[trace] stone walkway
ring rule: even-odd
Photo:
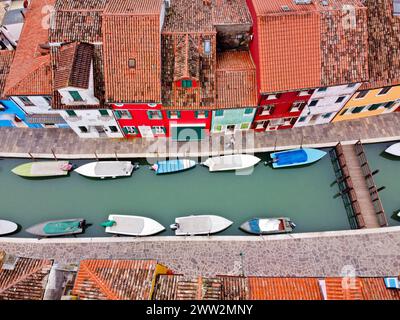
[[[281,236],[263,237],[230,237],[190,238],[158,237],[143,239],[122,238],[72,239],[37,240],[31,239],[0,239],[0,250],[26,257],[49,258],[59,262],[77,262],[81,259],[155,259],[178,273],[190,276],[239,275],[244,271],[245,276],[312,276],[316,277],[335,276],[343,276],[343,272],[354,270],[357,276],[398,276],[400,271],[400,227],[376,229],[318,233],[314,234],[297,234]]]
[[[29,157],[28,151],[37,157],[52,158],[51,148],[59,158],[93,158],[95,151],[99,158],[114,157],[116,152],[119,157],[135,158],[133,157],[164,156],[168,151],[179,156],[186,155],[215,155],[232,152],[232,149],[224,150],[225,142],[222,135],[212,135],[200,143],[194,142],[186,143],[182,142],[178,143],[164,138],[147,140],[143,139],[82,139],[69,129],[36,129],[0,128],[0,157]],[[299,146],[303,141],[303,146],[316,147],[326,147],[336,145],[339,140],[344,144],[349,144],[361,139],[363,143],[400,140],[400,113],[393,113],[373,117],[329,124],[269,132],[263,132],[253,135],[253,131],[239,132],[235,139],[235,152],[263,152],[273,150],[276,143],[277,150]]]

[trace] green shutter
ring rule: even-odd
[[[246,108],[244,113],[247,114],[252,114],[253,113],[253,109],[251,108]]]
[[[197,111],[193,112],[195,113],[195,118],[198,118],[199,116],[199,112]]]
[[[215,116],[223,116],[224,110],[216,110],[215,112]]]
[[[100,109],[99,112],[101,115],[102,116],[109,116],[108,110],[102,109]]]
[[[181,111],[178,111],[177,114],[177,116],[180,120],[181,116]]]
[[[69,114],[67,115],[72,117],[77,116],[74,110],[66,110],[66,113]]]
[[[129,134],[129,132],[127,128],[125,127],[122,128],[124,134],[127,135]]]
[[[363,107],[357,107],[355,108],[354,108],[352,112],[354,114],[359,113],[365,108]]]
[[[121,119],[122,115],[123,114],[119,111],[116,111],[114,112],[117,119]]]
[[[78,91],[69,91],[70,94],[74,101],[83,101],[83,100],[81,96]]]
[[[153,116],[151,112],[149,111],[147,111],[148,118],[151,119],[153,118]]]
[[[171,116],[171,111],[167,111],[167,116],[170,120]]]
[[[208,118],[209,112],[210,111],[205,111],[205,118]]]

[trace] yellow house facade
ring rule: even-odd
[[[367,117],[395,111],[400,105],[400,85],[383,87],[375,89],[358,90],[331,122],[335,122]]]

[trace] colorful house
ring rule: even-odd
[[[400,47],[399,29],[400,27],[400,19],[395,10],[396,3],[392,0],[375,1],[373,0],[365,0],[365,5],[368,9],[369,54],[368,55],[369,81],[362,85],[333,120],[333,122],[360,118],[393,112],[397,110],[400,105],[400,61],[399,57]]]
[[[260,106],[254,120],[253,128],[257,130],[271,130],[291,128],[298,122],[300,115],[303,125],[309,122],[315,124],[328,122],[340,108],[337,104],[332,106],[331,101],[343,102],[349,94],[340,90],[349,83],[358,84],[368,79],[366,18],[367,10],[359,0],[337,1],[326,6],[321,1],[298,1],[276,0],[269,1],[255,0],[246,0],[253,18],[253,40],[250,44],[250,50],[257,68],[258,93]],[[350,20],[349,25],[343,22],[343,11],[351,6],[351,14],[354,19]],[[312,95],[325,100],[318,109],[312,108],[317,101],[311,102]],[[329,96],[320,96],[322,92],[329,92]],[[307,107],[309,100],[311,104]]]

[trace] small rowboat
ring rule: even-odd
[[[255,166],[261,159],[252,155],[242,154],[238,154],[236,155],[229,155],[209,158],[202,164],[208,167],[210,172],[217,171],[240,170],[249,168]]]
[[[144,217],[139,216],[127,215],[109,215],[108,220],[101,225],[104,227],[106,227],[105,232],[115,234],[135,236],[148,236],[156,234],[161,232],[165,230],[164,226],[152,219]]]
[[[316,149],[302,148],[300,149],[295,149],[286,151],[271,153],[272,164],[273,168],[277,168],[290,167],[304,165],[313,163],[319,160],[324,157],[327,153],[323,151]]]
[[[14,232],[18,229],[18,225],[15,223],[10,221],[4,220],[0,220],[0,236],[10,234]]]
[[[94,178],[101,178],[99,179],[122,177],[127,176],[131,176],[134,169],[138,168],[138,165],[134,165],[129,161],[94,161],[96,162],[91,162],[81,166],[74,170],[74,171],[83,176]]]
[[[295,227],[295,225],[289,218],[284,217],[280,218],[254,218],[242,224],[240,227],[243,231],[253,234],[263,235],[288,233],[292,232]]]
[[[75,219],[55,220],[43,222],[26,229],[26,233],[27,232],[40,237],[53,237],[58,236],[79,234],[82,233],[85,225],[85,219],[79,218],[80,219]]]
[[[213,215],[194,215],[190,216],[184,217],[179,217],[175,219],[175,224],[170,225],[170,229],[175,230],[175,235],[206,235],[210,234],[217,233],[226,229],[231,226],[233,222],[229,220],[219,216]]]
[[[154,170],[156,174],[164,174],[169,173],[180,172],[186,170],[187,170],[196,166],[196,162],[192,160],[187,159],[183,159],[179,160],[173,160],[159,161],[150,168]]]
[[[386,153],[396,156],[400,157],[400,143],[395,143],[397,144],[394,144],[389,147],[385,150]]]
[[[72,169],[72,165],[67,161],[44,161],[42,162],[31,162],[20,165],[11,170],[13,173],[20,176],[25,177],[33,178],[46,177],[65,176]]]

